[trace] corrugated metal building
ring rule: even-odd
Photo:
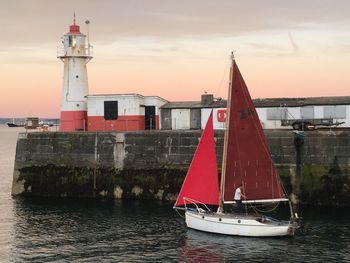
[[[108,95],[91,95],[87,96],[87,106],[88,110],[87,115],[88,126],[87,124],[88,131],[124,131],[145,130],[160,129],[159,120],[159,108],[163,105],[168,102],[168,101],[157,96],[143,96],[139,94],[110,94]]]
[[[344,96],[342,97],[321,97],[299,98],[285,98],[257,99],[253,100],[255,106],[263,127],[266,129],[272,129],[291,128],[291,126],[281,126],[281,120],[303,120],[307,119],[314,120],[332,120],[333,123],[338,122],[345,122],[338,127],[350,127],[350,96]],[[203,129],[210,113],[213,109],[214,119],[214,129],[223,129],[225,124],[226,105],[226,101],[222,100],[215,100],[212,95],[202,95],[202,101],[182,102],[171,102],[164,104],[161,108],[161,129]]]
[[[214,115],[217,116],[222,110],[226,111],[226,101],[220,100],[214,100],[213,95],[202,95],[202,99],[200,102],[196,101],[180,102],[170,102],[166,104],[161,107],[161,129],[165,129],[167,130],[171,129],[175,130],[180,129],[202,129],[205,125],[205,123],[212,109],[214,110]],[[214,125],[214,129],[222,129],[225,121],[221,118],[213,117]]]

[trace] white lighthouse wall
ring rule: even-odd
[[[80,110],[85,111],[87,110],[86,97],[88,94],[88,82],[87,75],[86,58],[64,58],[64,73],[62,95],[62,100],[61,111],[71,111]]]

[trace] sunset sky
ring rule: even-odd
[[[94,58],[88,63],[89,94],[124,93],[137,93],[145,95],[157,95],[171,101],[198,100],[204,91],[226,99],[228,79],[230,51],[235,50],[237,62],[253,98],[281,97],[350,96],[350,0],[300,0],[296,1],[266,0],[225,1],[199,0],[162,0],[94,1],[0,0],[0,117],[58,117],[60,110],[63,64],[56,56],[61,36],[69,31],[74,11],[82,33],[86,33],[85,19],[90,21],[90,41],[94,48]]]

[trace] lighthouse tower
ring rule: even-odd
[[[92,58],[92,46],[90,45],[86,35],[82,34],[79,27],[75,22],[75,14],[74,16],[74,23],[69,28],[69,32],[62,37],[63,48],[64,49],[58,52],[58,57],[63,61],[64,65],[63,83],[61,104],[60,125],[60,131],[76,131],[85,130],[87,125],[87,101],[86,97],[88,94],[88,86],[87,69],[86,65]],[[87,25],[90,22],[86,21]]]

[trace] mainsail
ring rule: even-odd
[[[247,200],[269,200],[284,199],[285,196],[275,169],[260,121],[245,83],[237,65],[233,57],[231,76],[231,81],[227,109],[227,128],[225,141],[223,171],[222,193],[224,202],[233,201],[234,191],[242,183],[244,193],[247,197]]]
[[[211,113],[208,120],[189,169],[182,187],[174,207],[176,207],[184,205],[184,198],[188,198],[200,203],[212,205],[219,205],[219,199],[218,174],[214,139],[213,122],[213,114]]]

